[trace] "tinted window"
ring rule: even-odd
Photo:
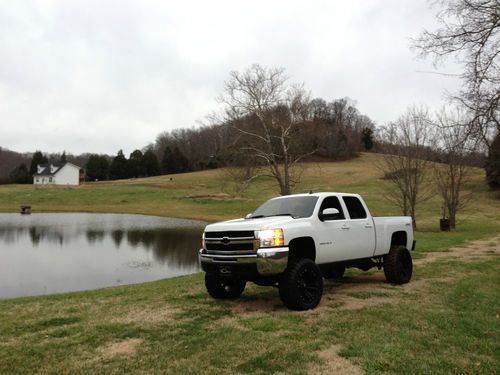
[[[314,210],[318,197],[314,196],[301,196],[299,197],[288,197],[269,200],[262,205],[253,213],[251,217],[263,217],[289,214],[295,218],[310,217]]]
[[[361,202],[358,198],[354,197],[349,197],[345,196],[347,197],[343,197],[343,199],[349,213],[351,219],[363,219],[367,217],[366,211],[365,210]]]
[[[332,220],[341,220],[345,219],[345,216],[339,200],[337,196],[331,196],[324,199],[321,205],[320,212],[327,208],[334,208],[338,209],[339,213],[338,215],[333,218],[329,219]]]

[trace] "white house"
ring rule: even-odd
[[[80,169],[79,167],[68,162],[64,164],[53,164],[37,165],[37,173],[34,174],[33,178],[34,184],[39,185],[79,185]]]

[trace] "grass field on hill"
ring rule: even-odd
[[[341,282],[326,281],[323,301],[316,310],[298,313],[286,310],[281,304],[274,288],[249,285],[239,301],[213,301],[205,292],[201,274],[149,283],[74,293],[0,301],[0,373],[12,374],[25,373],[212,373],[216,374],[313,373],[476,374],[498,374],[500,368],[500,195],[485,188],[483,171],[478,169],[469,188],[475,191],[468,208],[459,216],[457,232],[443,233],[438,230],[440,207],[439,198],[435,197],[419,207],[414,279],[403,287],[386,284],[381,271],[373,270],[367,273],[350,270]],[[212,221],[243,216],[269,197],[276,195],[276,189],[270,180],[259,180],[240,197],[230,196],[234,190],[221,169],[178,175],[112,182],[86,184],[77,188],[64,188],[11,185],[0,187],[0,211],[17,212],[19,204],[32,204],[34,211],[126,212],[201,219]],[[384,199],[384,182],[375,167],[373,154],[364,154],[359,158],[345,162],[303,165],[302,181],[295,191],[323,190],[357,192],[364,196],[373,213],[377,215],[399,214],[398,210]]]

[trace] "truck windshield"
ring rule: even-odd
[[[314,196],[299,196],[297,197],[288,197],[269,200],[259,207],[249,218],[257,218],[273,216],[283,216],[288,215],[294,218],[299,218],[310,217],[314,210],[318,197]]]

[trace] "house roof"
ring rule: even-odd
[[[63,164],[59,163],[44,164],[40,164],[37,166],[37,172],[33,175],[36,176],[53,176],[63,167],[68,164],[79,169],[81,168],[71,163],[68,162]],[[55,168],[52,174],[51,170],[51,166],[55,167]],[[38,171],[39,169],[40,171],[39,173]]]

